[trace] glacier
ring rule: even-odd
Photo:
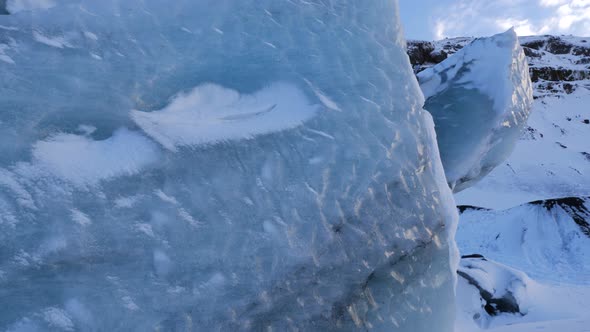
[[[0,249],[0,331],[213,330],[294,330],[315,331],[364,329],[413,332],[453,330],[455,272],[458,262],[453,237],[458,216],[439,156],[432,117],[422,109],[424,99],[408,61],[395,0],[360,1],[288,0],[234,1],[79,0],[7,0],[8,15],[0,16]]]
[[[426,99],[425,107],[432,115],[434,119],[440,152],[447,179],[454,192],[459,192],[475,184],[509,157],[526,124],[533,102],[533,91],[526,57],[515,32],[511,30],[488,38],[479,38],[442,62],[417,74],[419,82]]]

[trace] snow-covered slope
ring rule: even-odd
[[[461,331],[477,331],[482,328],[490,328],[494,331],[535,331],[540,328],[552,332],[558,325],[571,332],[583,332],[587,327],[580,322],[590,322],[587,307],[590,303],[590,198],[578,198],[574,197],[533,202],[506,210],[489,210],[461,205],[462,214],[457,236],[457,242],[464,256],[459,271],[457,323]]]
[[[475,208],[461,207],[464,211],[461,216],[457,240],[463,254],[480,254],[518,269],[539,280],[561,282],[565,281],[580,284],[590,284],[590,198],[578,198],[574,197],[533,202],[506,210],[484,210]]]

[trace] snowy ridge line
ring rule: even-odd
[[[583,233],[590,237],[590,197],[565,197],[565,198],[542,200],[531,202],[530,205],[541,205],[548,210],[551,210],[558,206],[568,213],[581,229]]]
[[[583,233],[590,237],[590,196],[584,196],[580,197],[568,197],[531,201],[531,202],[519,205],[519,206],[534,205],[541,206],[547,210],[551,210],[556,207],[560,207],[569,214],[572,218],[580,227]],[[462,214],[468,211],[496,211],[492,209],[470,205],[458,205],[457,207],[460,213]],[[513,209],[510,208],[503,211]]]

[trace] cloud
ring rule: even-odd
[[[451,4],[441,5],[435,9],[431,27],[432,33],[437,40],[447,37],[466,36],[480,36],[491,35],[514,27],[518,35],[559,34],[570,34],[582,36],[590,36],[590,0],[498,0],[494,1],[480,0],[451,0]]]

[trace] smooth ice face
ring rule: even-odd
[[[531,80],[525,55],[514,31],[510,30],[489,38],[478,39],[441,63],[418,74],[418,80],[426,98],[425,109],[431,113],[434,119],[440,152],[448,182],[454,192],[458,192],[470,186],[485,176],[495,167],[508,158],[526,123],[533,101]]]
[[[438,155],[432,119],[422,108],[423,98],[404,51],[395,1],[187,0],[168,1],[142,0],[101,1],[91,0],[35,1],[11,0],[13,14],[0,17],[0,238],[0,330],[162,330],[323,330],[451,331],[453,326],[455,254],[452,239],[457,212]]]

